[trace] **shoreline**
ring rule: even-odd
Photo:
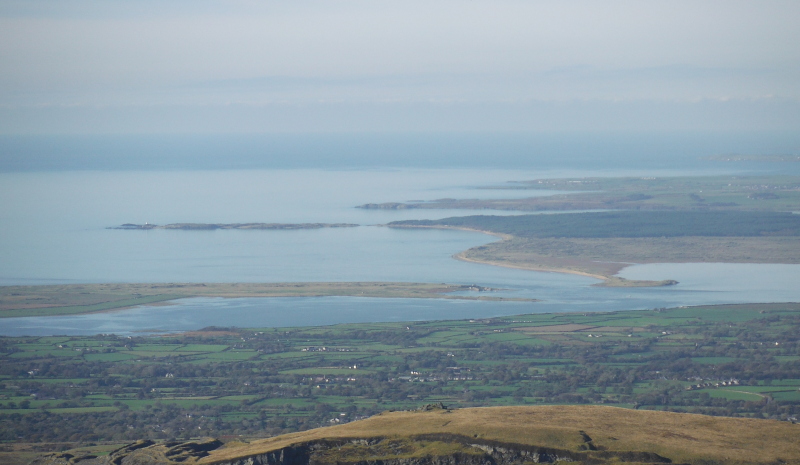
[[[578,275],[592,278],[604,281],[611,279],[612,277],[581,271],[564,268],[529,265],[523,265],[507,264],[494,261],[482,260],[471,258],[465,255],[469,251],[464,251],[451,256],[456,260],[473,263],[502,267],[506,268],[517,269],[540,272],[558,273]]]
[[[498,261],[477,259],[467,256],[468,252],[473,249],[469,249],[453,255],[452,258],[461,261],[500,267],[538,272],[559,273],[577,275],[597,279],[602,281],[591,285],[597,287],[658,287],[669,286],[679,284],[674,280],[649,281],[643,280],[630,280],[617,276],[616,273],[629,266],[636,265],[636,263],[624,264],[618,268],[614,275],[606,275],[575,269],[553,266],[529,264],[531,265],[502,263]],[[401,226],[389,226],[393,228],[418,229],[446,229],[480,233],[497,237],[504,241],[514,239],[513,235],[466,227],[430,225],[399,225]]]
[[[613,275],[608,276],[590,273],[585,271],[575,270],[567,268],[551,267],[531,265],[521,265],[507,264],[493,261],[476,259],[465,256],[468,251],[464,251],[457,254],[453,255],[454,259],[466,262],[517,269],[539,272],[545,272],[569,274],[589,277],[602,281],[591,285],[595,287],[661,287],[675,285],[679,282],[670,279],[657,281],[643,280],[631,280]],[[635,264],[630,264],[620,268],[622,269]]]

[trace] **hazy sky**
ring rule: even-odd
[[[794,129],[800,127],[800,7],[799,1],[654,1],[504,0],[418,1],[253,1],[1,0],[0,5],[0,133],[125,132],[224,132],[410,130]]]

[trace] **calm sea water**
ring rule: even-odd
[[[0,334],[85,334],[155,330],[189,330],[211,325],[275,326],[370,321],[469,318],[546,311],[593,311],[734,302],[800,300],[800,267],[783,265],[651,265],[630,267],[622,276],[647,279],[678,279],[680,286],[650,289],[609,289],[590,287],[598,281],[585,277],[497,268],[452,260],[453,253],[497,239],[477,233],[430,230],[394,230],[377,225],[400,219],[436,218],[475,213],[471,211],[417,210],[383,211],[355,209],[359,204],[394,201],[547,195],[552,193],[482,189],[510,181],[549,177],[579,176],[741,174],[798,171],[797,164],[728,164],[700,160],[700,156],[721,153],[790,153],[800,145],[800,138],[792,135],[741,135],[727,139],[719,135],[627,136],[499,136],[409,135],[353,136],[195,137],[0,138],[0,285],[94,282],[177,282],[402,281],[473,283],[507,289],[503,294],[543,299],[535,304],[337,298],[311,299],[189,299],[168,307],[152,307],[77,317],[0,320]],[[290,231],[125,231],[104,229],[127,222],[164,224],[178,222],[344,222],[360,224],[357,228]]]

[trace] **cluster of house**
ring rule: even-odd
[[[319,383],[313,386],[317,389],[327,389],[335,387],[336,383],[351,382],[357,382],[359,378],[353,377],[337,377],[318,376],[314,377],[303,377],[303,383]]]
[[[474,379],[472,375],[462,372],[461,367],[448,367],[446,369],[451,371],[446,376],[436,375],[426,375],[418,371],[411,371],[409,376],[400,376],[396,378],[396,380],[410,382],[436,382],[446,380],[452,380],[461,381],[472,380]],[[467,369],[465,371],[469,372],[471,370]],[[390,381],[395,381],[393,377]]]
[[[313,346],[309,346],[301,349],[302,352],[325,352],[329,351],[336,352],[351,352],[355,350],[352,348],[339,348],[333,347],[329,348],[324,346],[320,347]]]
[[[63,344],[59,344],[57,347],[60,349],[70,349],[74,351],[81,352],[89,353],[92,352],[99,352],[99,350],[88,347],[76,347],[64,346]],[[106,346],[102,346],[100,347],[104,347]]]
[[[732,379],[725,381],[713,382],[709,382],[694,384],[687,387],[686,390],[694,390],[708,388],[716,388],[730,386],[736,386],[740,384],[740,381],[737,379]]]
[[[344,413],[339,413],[339,415],[329,420],[330,423],[334,424],[343,423],[347,423],[352,421],[356,421],[368,418],[368,416],[360,415],[355,415]]]

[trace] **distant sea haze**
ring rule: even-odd
[[[613,170],[627,169],[714,170],[725,164],[701,159],[713,155],[780,155],[800,153],[800,133],[795,132],[600,133],[386,133],[344,134],[144,135],[0,136],[0,172],[83,170],[193,170],[248,169],[352,169],[396,167],[401,168],[465,168],[474,167],[504,169],[566,169]],[[763,169],[752,163],[740,162],[727,169]],[[796,166],[785,166],[796,173],[800,171]]]

